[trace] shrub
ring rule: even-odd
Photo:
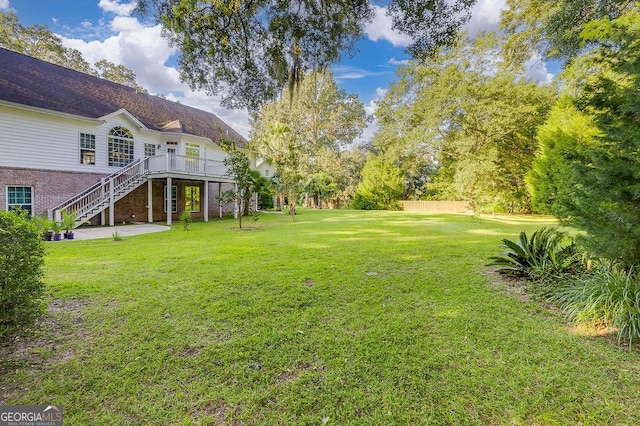
[[[27,211],[0,211],[0,276],[0,337],[5,336],[20,327],[30,325],[43,311],[44,306],[41,300],[45,287],[41,280],[44,261],[44,251],[42,241],[42,234],[34,222],[27,218]]]
[[[353,205],[354,209],[373,210],[401,210],[398,200],[402,199],[404,188],[404,175],[401,169],[394,163],[379,156],[370,156],[364,166],[362,172],[362,178],[356,190]]]
[[[592,273],[572,281],[557,290],[550,300],[559,306],[566,313],[570,320],[580,323],[587,322],[612,326],[618,329],[618,344],[626,340],[630,347],[634,339],[640,338],[640,272],[635,268],[625,269],[611,262],[603,262],[596,267]]]
[[[274,208],[274,204],[273,195],[270,191],[260,191],[258,194],[259,198],[258,199],[258,203],[259,209],[263,210],[270,209]]]
[[[184,210],[181,214],[179,218],[183,225],[183,230],[187,232],[189,224],[192,222],[192,216],[190,211],[189,211]]]
[[[497,256],[491,257],[492,262],[488,266],[499,266],[498,273],[512,275],[533,279],[547,278],[559,274],[575,272],[581,268],[582,261],[576,245],[572,240],[568,240],[566,234],[554,228],[542,228],[535,231],[529,240],[525,231],[520,232],[519,241],[515,242],[503,238],[503,248],[508,249],[504,256]]]

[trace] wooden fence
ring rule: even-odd
[[[413,212],[422,212],[443,213],[447,212],[452,213],[466,213],[470,211],[469,207],[465,201],[418,201],[404,200],[399,202],[403,208],[404,211]]]

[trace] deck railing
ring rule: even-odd
[[[141,179],[151,174],[171,173],[182,174],[204,177],[214,177],[219,178],[226,177],[226,167],[222,161],[172,154],[167,153],[151,157],[138,159],[112,174],[102,179],[97,183],[71,198],[49,210],[49,218],[60,222],[63,213],[76,216],[78,226],[99,210],[103,210],[109,201],[114,202],[141,184]]]
[[[222,177],[226,177],[226,168],[221,160],[212,160],[168,153],[154,156],[149,158],[149,171],[151,174],[158,173],[174,173],[195,175],[199,176]]]

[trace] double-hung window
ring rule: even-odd
[[[156,155],[156,145],[154,144],[149,143],[145,143],[144,147],[145,151],[145,157],[152,157]]]
[[[92,134],[80,133],[80,164],[89,165],[95,165],[95,135]]]
[[[28,186],[7,186],[7,210],[18,209],[23,209],[27,211],[31,216],[33,212],[32,193],[32,187]]]

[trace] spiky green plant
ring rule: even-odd
[[[575,244],[565,233],[553,228],[542,228],[535,231],[529,239],[525,231],[521,232],[517,242],[506,239],[502,240],[503,248],[507,250],[503,256],[494,256],[489,259],[493,260],[488,266],[499,266],[498,272],[502,274],[519,276],[531,279],[543,278],[558,274],[573,272],[581,266],[581,257]]]
[[[190,223],[193,221],[192,216],[190,211],[184,210],[181,214],[179,218],[179,219],[182,223],[184,232],[185,231],[187,231]]]
[[[618,344],[627,341],[630,348],[633,341],[640,338],[640,272],[635,268],[626,269],[612,262],[602,262],[597,266],[592,274],[586,275],[577,280],[572,281],[560,288],[549,299],[560,307],[572,321],[579,323],[589,322],[610,325],[618,330]]]

